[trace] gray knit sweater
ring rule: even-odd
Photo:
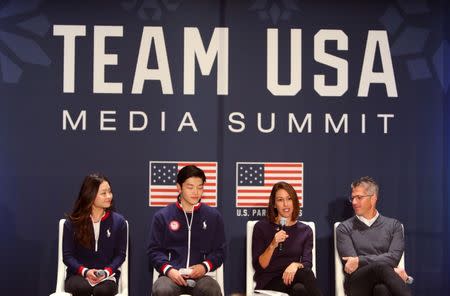
[[[359,268],[373,262],[385,263],[393,267],[397,267],[404,250],[404,238],[402,225],[398,220],[379,215],[376,221],[369,227],[362,222],[355,216],[341,223],[336,230],[337,248],[340,257],[355,256],[359,256]]]

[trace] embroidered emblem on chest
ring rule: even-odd
[[[172,220],[169,224],[169,229],[172,231],[178,231],[180,228],[180,223],[178,221],[174,220]]]

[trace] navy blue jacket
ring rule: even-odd
[[[83,247],[76,241],[72,222],[68,218],[64,224],[63,241],[63,261],[67,267],[67,277],[76,274],[82,275],[83,268],[94,269],[106,269],[110,274],[115,273],[117,279],[121,275],[118,269],[124,261],[126,256],[127,236],[127,228],[125,220],[120,214],[113,212],[107,212],[100,222],[100,231],[98,241],[98,247],[97,251]]]
[[[152,225],[147,252],[151,266],[152,266],[162,274],[166,274],[172,268],[180,269],[186,267],[188,251],[188,228],[185,213],[178,202],[169,205],[155,213],[153,218]],[[223,220],[219,212],[215,209],[205,204],[200,203],[194,207],[191,235],[190,260],[189,265],[203,264],[208,272],[216,269],[221,266],[225,259],[226,253],[226,245]]]

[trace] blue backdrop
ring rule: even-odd
[[[118,1],[55,1],[7,0],[0,3],[0,250],[2,295],[49,295],[55,288],[57,252],[57,221],[71,210],[83,176],[98,170],[111,178],[117,210],[130,222],[130,295],[149,295],[151,279],[145,252],[151,218],[158,207],[149,207],[149,161],[209,161],[218,163],[217,205],[225,220],[229,254],[225,267],[225,294],[245,293],[245,226],[247,221],[262,218],[256,207],[236,207],[236,166],[238,162],[303,162],[303,220],[315,221],[317,232],[317,275],[324,295],[334,295],[332,225],[351,216],[352,211],[347,199],[350,181],[364,175],[371,175],[381,184],[379,210],[384,215],[398,218],[406,227],[406,270],[415,277],[413,295],[449,295],[449,131],[449,8],[446,1],[287,1],[256,0],[244,1],[140,0]]]

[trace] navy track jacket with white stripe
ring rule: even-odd
[[[201,203],[197,204],[194,208],[193,214],[187,213],[188,221],[180,204],[177,202],[167,206],[154,214],[147,251],[150,265],[156,269],[161,274],[167,275],[167,272],[172,268],[178,269],[187,267],[187,259],[188,253],[190,253],[189,266],[197,264],[203,264],[207,271],[212,271],[221,266],[225,259],[226,255],[226,244],[223,219],[218,210]],[[188,222],[193,216],[191,230],[190,249],[188,241]]]

